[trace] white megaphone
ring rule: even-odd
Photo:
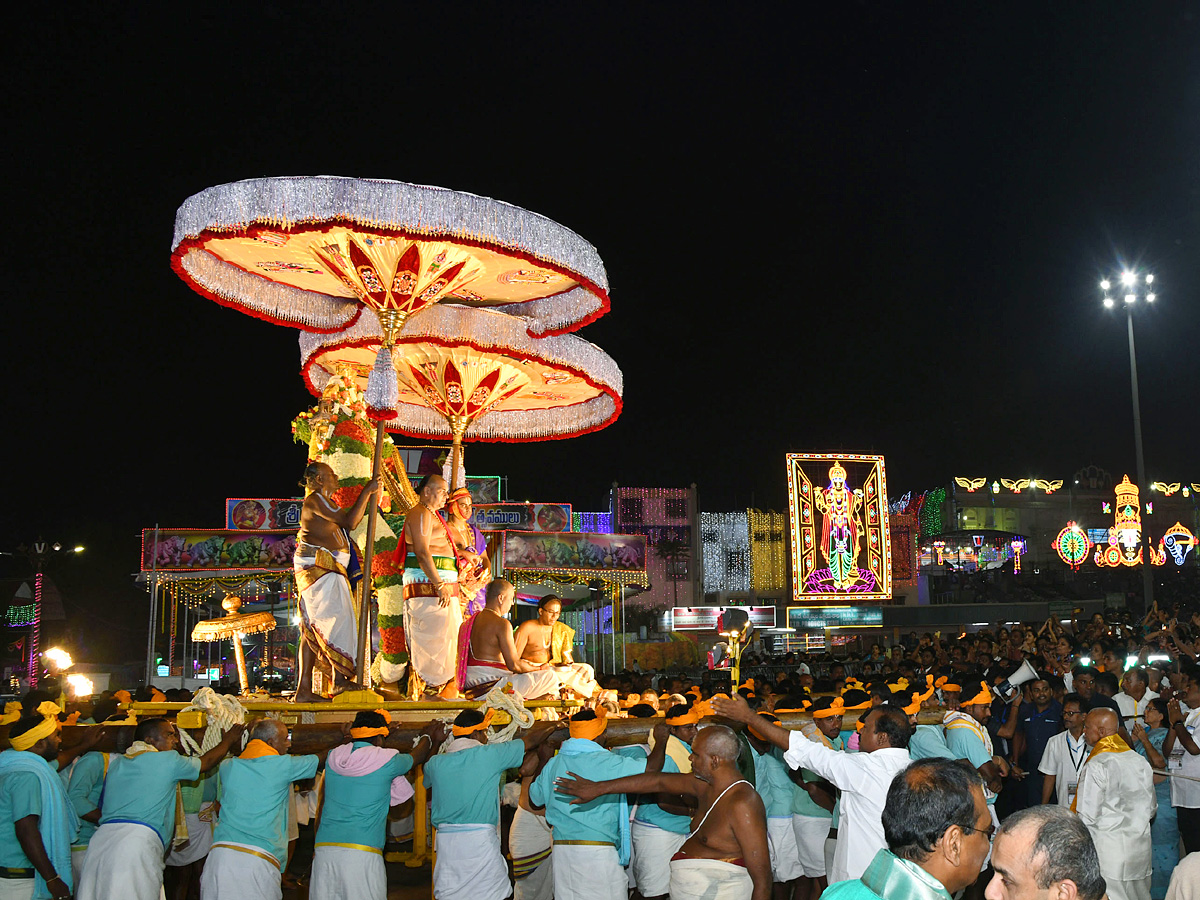
[[[1038,673],[1032,666],[1028,660],[1023,660],[1022,664],[1014,674],[997,686],[996,691],[1005,701],[1009,701],[1024,683],[1036,680],[1040,677]]]

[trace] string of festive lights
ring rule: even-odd
[[[612,534],[612,512],[572,512],[572,530],[578,533],[585,533]]]
[[[786,548],[787,514],[772,511],[762,512],[751,508],[747,512],[750,547],[751,587],[757,591],[778,591],[788,588],[789,576]]]
[[[748,516],[744,511],[721,513],[700,513],[700,525],[705,593],[724,591],[745,591],[750,589],[750,558]]]
[[[921,537],[926,538],[943,533],[942,516],[942,508],[946,500],[946,489],[942,486],[926,492],[923,496],[919,511],[919,517]]]
[[[17,605],[9,607],[5,615],[4,624],[8,627],[25,627],[33,624],[35,616],[35,607],[33,603]]]

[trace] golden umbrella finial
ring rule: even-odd
[[[228,592],[221,605],[227,611],[224,617],[200,622],[193,628],[192,641],[210,642],[228,639],[233,643],[242,694],[249,691],[248,676],[241,640],[242,634],[262,633],[273,630],[277,624],[272,612],[263,612],[243,614],[238,613],[243,600]]]

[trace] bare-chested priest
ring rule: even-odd
[[[494,579],[487,586],[485,608],[472,616],[464,626],[464,640],[468,648],[462,681],[465,690],[497,682],[509,682],[526,700],[548,695],[557,697],[560,684],[559,677],[547,663],[534,663],[520,657],[515,644],[512,625],[508,618],[515,596],[514,585],[503,579]]]
[[[714,725],[701,729],[693,745],[691,774],[650,773],[597,782],[575,777],[559,777],[555,785],[556,791],[579,798],[574,803],[584,803],[606,794],[666,793],[696,797],[697,807],[689,836],[678,853],[670,861],[670,897],[674,900],[701,900],[708,897],[723,900],[769,900],[773,888],[765,808],[760,796],[749,782],[742,779],[736,764],[741,746],[735,733],[726,726]]]
[[[439,475],[428,475],[418,485],[418,504],[408,511],[398,554],[403,554],[404,630],[413,678],[419,679],[415,686],[410,683],[410,695],[416,696],[423,689],[440,690],[440,696],[450,699],[458,696],[456,685],[457,639],[462,617],[458,588],[458,567],[453,540],[444,520],[438,514],[445,504],[448,493],[446,481]]]
[[[562,684],[582,697],[591,698],[600,688],[596,682],[593,667],[585,663],[575,663],[572,654],[573,630],[560,621],[562,602],[557,596],[550,594],[538,601],[538,618],[524,622],[516,629],[515,640],[518,655],[524,660],[537,664],[550,664],[559,677]]]
[[[299,681],[295,698],[298,703],[325,699],[312,691],[313,665],[331,669],[336,691],[353,683],[356,673],[358,640],[353,591],[362,577],[356,548],[348,533],[362,520],[368,503],[381,489],[377,478],[366,485],[353,505],[342,510],[331,499],[340,482],[330,465],[318,462],[307,466],[302,484],[306,491],[294,558],[294,571],[300,595],[300,616]]]

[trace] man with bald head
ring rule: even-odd
[[[287,821],[289,796],[293,782],[314,777],[320,761],[316,755],[289,755],[291,740],[287,727],[277,720],[263,719],[251,726],[249,741],[240,756],[226,760],[219,766],[220,788],[220,815],[201,880],[201,893],[205,900],[281,900],[280,874],[287,861]]]
[[[752,784],[742,778],[736,764],[741,748],[736,734],[727,726],[715,725],[700,730],[691,749],[691,773],[645,773],[597,783],[576,777],[559,777],[555,782],[556,791],[578,797],[576,802],[585,803],[605,794],[662,793],[694,797],[697,803],[690,834],[670,862],[670,897],[674,900],[769,900],[773,884],[764,803]]]
[[[1104,707],[1090,710],[1085,721],[1084,734],[1091,751],[1081,771],[1074,809],[1089,830],[1099,855],[1101,872],[1107,884],[1109,900],[1149,900],[1152,863],[1152,844],[1150,821],[1158,810],[1151,765],[1128,746],[1118,733],[1120,722],[1117,713]]]
[[[463,620],[458,583],[458,565],[453,537],[446,523],[438,513],[444,507],[448,494],[446,481],[439,475],[428,475],[418,486],[418,504],[408,511],[396,555],[403,569],[403,624],[410,662],[410,697],[415,699],[424,688],[441,688],[441,697],[449,699],[457,697],[456,674],[458,630]]]

